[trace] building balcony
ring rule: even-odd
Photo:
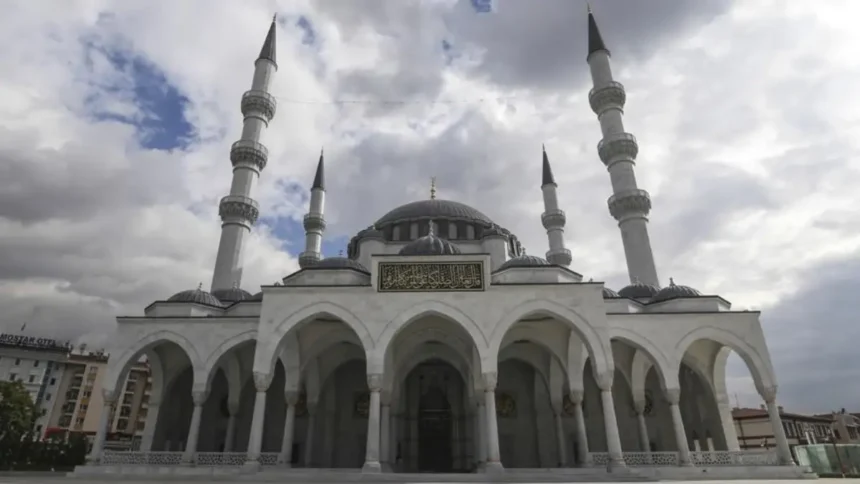
[[[596,87],[590,90],[588,96],[592,110],[598,115],[610,108],[623,109],[626,101],[626,93],[622,84],[615,81],[611,81],[605,85]]]
[[[255,141],[247,140],[239,140],[232,144],[230,154],[231,161],[234,167],[249,167],[260,173],[266,167],[268,158],[268,149],[262,144]]]
[[[647,191],[639,189],[634,189],[612,195],[607,201],[608,208],[612,216],[618,221],[631,216],[647,216],[651,208],[651,203],[650,196]]]
[[[277,106],[277,102],[274,96],[262,90],[249,90],[243,94],[241,102],[241,111],[244,116],[261,116],[265,118],[267,122],[271,121],[275,114]]]
[[[222,198],[219,204],[219,213],[223,223],[238,223],[249,227],[255,224],[259,216],[259,204],[254,199],[239,195],[229,195]]]
[[[627,133],[616,133],[605,136],[598,144],[597,147],[599,156],[602,162],[608,166],[614,161],[620,159],[624,159],[632,161],[635,160],[638,154],[638,143],[634,135]]]

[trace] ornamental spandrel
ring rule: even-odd
[[[382,292],[480,291],[484,290],[484,274],[482,262],[421,262],[417,263],[407,262],[383,262],[379,264],[378,290]]]

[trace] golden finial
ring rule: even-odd
[[[197,290],[199,291],[202,290],[202,282],[199,282]]]
[[[673,278],[671,277],[669,278],[670,284],[670,286],[675,286],[675,283]]]
[[[586,2],[587,4],[587,13],[589,14],[593,14],[591,4],[590,2]]]
[[[430,199],[432,200],[436,198],[436,176],[432,177],[431,178],[430,195]]]

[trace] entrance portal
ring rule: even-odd
[[[451,472],[453,468],[453,454],[452,450],[453,424],[451,408],[444,390],[440,385],[434,385],[429,387],[420,399],[418,417],[418,445],[419,449],[418,470],[422,472]]]

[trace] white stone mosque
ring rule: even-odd
[[[777,406],[777,382],[757,311],[733,311],[727,300],[677,284],[660,285],[648,233],[649,193],[637,186],[634,168],[639,145],[623,127],[624,87],[613,79],[610,56],[590,11],[587,60],[594,86],[588,97],[604,134],[596,149],[614,187],[607,206],[619,225],[631,284],[616,292],[575,272],[564,238],[565,219],[547,153],[543,153],[541,187],[549,249],[545,258],[524,254],[516,236],[476,208],[431,196],[393,209],[351,238],[345,257],[321,258],[321,240],[326,228],[324,159],[320,156],[304,221],[306,246],[300,257],[301,269],[254,294],[241,289],[244,243],[260,213],[252,191],[267,163],[268,151],[259,139],[277,110],[269,85],[276,70],[276,25],[273,21],[255,66],[251,89],[242,95],[243,132],[231,149],[233,184],[218,206],[223,226],[211,290],[189,289],[146,307],[144,316],[119,317],[103,392],[104,402],[114,410],[130,365],[145,357],[152,367],[152,394],[140,449],[124,452],[105,450],[106,410],[87,465],[78,467],[75,474],[194,474],[282,473],[305,479],[330,472],[378,473],[377,480],[405,474],[454,474],[459,479],[547,479],[601,478],[800,477],[809,470],[794,465]],[[745,361],[773,424],[775,450],[741,451],[735,434],[726,384],[726,360],[733,350]]]

